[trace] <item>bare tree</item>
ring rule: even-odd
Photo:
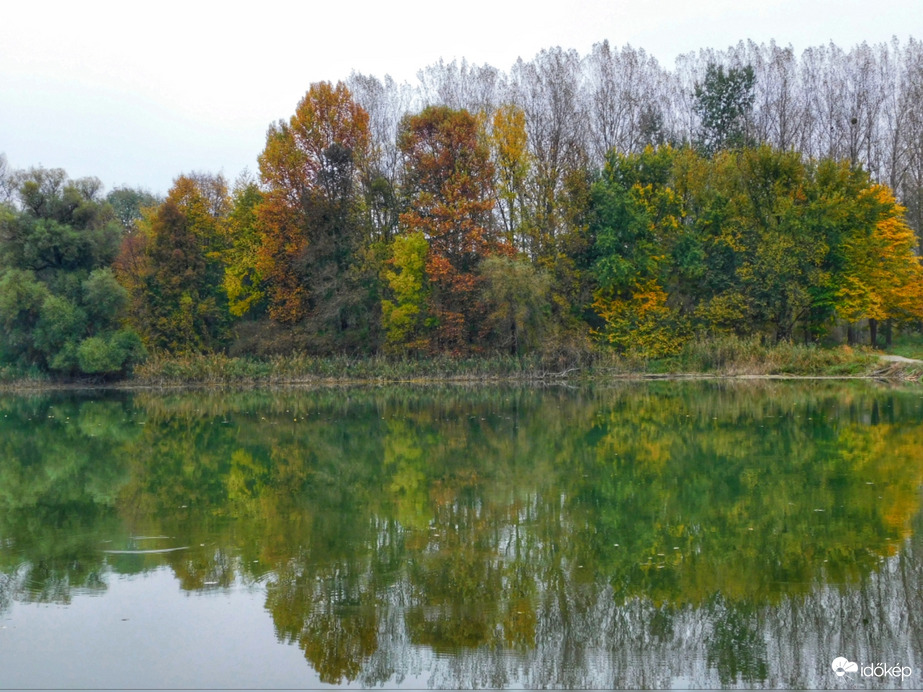
[[[460,63],[456,61],[446,63],[442,60],[419,71],[420,95],[423,105],[445,105],[454,109],[464,109],[473,114],[482,113],[490,115],[500,102],[500,95],[504,88],[504,75],[496,68],[487,64],[479,65],[469,64],[464,58]]]
[[[353,72],[347,81],[347,85],[354,98],[369,114],[369,127],[372,140],[369,161],[359,162],[361,183],[367,203],[368,221],[373,234],[384,239],[390,238],[397,224],[400,211],[398,200],[401,182],[402,158],[396,142],[402,119],[419,106],[419,100],[412,87],[405,82],[399,84],[388,74],[382,79]]]
[[[511,86],[516,102],[524,111],[534,167],[532,198],[534,211],[535,231],[532,250],[533,254],[543,255],[553,252],[556,236],[565,229],[565,219],[561,207],[567,174],[586,166],[585,135],[585,116],[580,99],[581,60],[576,51],[566,51],[558,47],[540,52],[529,64],[519,60],[512,69]]]
[[[756,78],[754,106],[750,122],[752,139],[782,149],[800,148],[804,138],[805,122],[804,90],[800,88],[797,61],[792,46],[780,47],[773,43],[757,45],[751,41],[745,46],[739,46],[745,54],[744,63],[753,66]]]
[[[11,171],[5,154],[0,153],[0,204],[11,204],[15,196],[15,185],[13,172]]]
[[[905,162],[901,168],[898,187],[902,203],[907,207],[908,220],[923,243],[923,110],[920,106],[923,101],[923,44],[919,41],[911,41],[904,53],[904,89],[900,99],[901,103],[900,109],[906,115],[901,122],[900,147]]]
[[[614,148],[622,152],[638,153],[646,144],[663,140],[662,104],[658,102],[659,87],[663,80],[663,71],[656,60],[641,50],[636,50],[629,46],[614,50],[605,42],[595,45],[585,61],[585,103],[588,116],[589,144],[587,148],[596,163],[601,163],[608,151]]]

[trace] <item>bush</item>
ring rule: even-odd
[[[145,356],[144,348],[138,335],[133,330],[122,330],[106,335],[90,337],[82,341],[76,352],[78,365],[82,372],[88,374],[123,374]]]

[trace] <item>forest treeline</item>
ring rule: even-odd
[[[493,67],[441,62],[420,71],[417,86],[355,74],[342,83],[313,83],[291,117],[270,125],[256,177],[243,173],[232,186],[221,174],[180,175],[164,199],[127,186],[107,193],[96,178],[70,180],[60,168],[10,171],[0,157],[0,360],[66,374],[123,374],[148,353],[327,354],[457,355],[542,352],[583,353],[599,346],[646,359],[674,354],[692,339],[728,334],[772,340],[823,341],[837,325],[867,324],[873,345],[894,326],[918,326],[923,316],[923,272],[918,253],[923,210],[923,43],[911,41],[842,50],[831,44],[796,55],[792,49],[751,43],[682,57],[670,72],[641,50],[597,44],[587,56],[555,47],[503,73]]]

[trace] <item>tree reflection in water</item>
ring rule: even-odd
[[[814,687],[830,685],[829,661],[841,654],[865,661],[915,661],[923,652],[919,507],[923,451],[923,406],[916,392],[841,385],[659,383],[577,391],[461,388],[250,392],[224,395],[5,398],[0,404],[0,610],[16,599],[67,602],[74,589],[105,590],[104,574],[170,566],[184,590],[223,588],[242,582],[261,586],[279,640],[298,645],[323,682],[374,685],[423,675],[435,686],[624,687],[687,685],[705,687],[737,685]],[[100,550],[102,539],[126,546],[142,537],[169,536],[191,550],[113,558]]]

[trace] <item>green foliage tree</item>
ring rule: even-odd
[[[0,322],[3,328],[3,336],[0,340],[0,357],[4,361],[25,365],[42,363],[44,355],[33,342],[33,333],[41,314],[41,309],[50,292],[46,285],[36,279],[35,273],[30,270],[12,269],[4,269],[0,274]]]
[[[831,250],[839,244],[838,227],[832,223],[830,207],[824,180],[815,178],[813,167],[805,163],[799,154],[761,147],[724,158],[721,175],[736,216],[728,221],[725,238],[736,251],[737,258],[732,284],[723,294],[734,299],[741,298],[746,308],[738,320],[768,327],[776,340],[793,338],[796,325],[813,317],[814,321],[830,319],[828,298],[831,278]]]
[[[754,99],[755,73],[751,66],[733,67],[726,70],[723,66],[710,63],[702,82],[695,85],[693,111],[700,117],[700,126],[697,137],[697,143],[706,154],[713,154],[723,149],[747,146],[749,142],[747,132],[747,120],[753,107]]]
[[[537,268],[525,259],[514,259],[503,256],[493,256],[484,260],[480,269],[483,278],[482,299],[486,306],[486,318],[481,331],[487,344],[512,355],[522,355],[538,348],[547,335],[551,310],[551,280],[547,273]]]
[[[41,274],[43,278],[52,281],[70,271],[89,271],[109,264],[115,256],[121,234],[112,209],[98,196],[102,185],[96,178],[88,178],[71,181],[63,170],[37,168],[19,172],[16,177],[20,211],[6,216],[0,239],[0,261],[5,266],[32,270]]]
[[[224,254],[225,268],[223,283],[228,299],[231,314],[238,317],[248,314],[252,317],[259,316],[265,311],[265,293],[262,276],[257,267],[259,259],[260,237],[256,209],[263,200],[263,195],[255,181],[243,175],[235,186],[231,211],[228,218],[228,229],[230,245]]]
[[[144,353],[143,343],[135,330],[123,329],[106,336],[99,336],[89,337],[81,342],[77,349],[76,355],[78,364],[82,372],[90,374],[105,374],[119,371],[125,362],[137,359],[138,355]]]
[[[595,332],[620,350],[650,356],[674,353],[694,331],[763,335],[776,341],[794,339],[797,331],[808,342],[821,336],[837,318],[910,319],[918,313],[921,265],[913,253],[914,240],[889,192],[872,184],[867,173],[843,163],[805,161],[799,153],[762,147],[720,152],[709,158],[694,150],[649,149],[639,155],[611,154],[605,171],[593,188],[590,217],[596,256],[594,271],[598,284],[593,306],[602,324]]]
[[[690,235],[681,221],[684,215],[682,201],[671,185],[677,153],[668,146],[655,150],[649,147],[642,154],[622,156],[613,151],[601,178],[592,187],[590,229],[596,245],[594,272],[597,284],[593,306],[604,324],[594,331],[607,342],[623,352],[648,357],[657,357],[676,353],[688,331],[677,300],[668,301],[666,289],[681,280],[681,259],[675,254],[689,252],[683,241]]]
[[[69,180],[62,169],[34,169],[17,174],[19,211],[8,208],[0,213],[0,322],[5,327],[0,338],[0,359],[23,366],[36,366],[67,375],[78,374],[111,375],[123,373],[143,356],[144,350],[136,333],[123,327],[127,298],[125,289],[120,286],[108,266],[115,256],[121,232],[112,207],[100,197],[101,185],[97,179]],[[93,352],[95,357],[80,356]]]
[[[143,216],[143,210],[156,207],[163,202],[163,199],[141,188],[134,188],[125,186],[113,189],[106,196],[106,200],[112,207],[125,233],[132,233],[137,230],[137,226]]]

